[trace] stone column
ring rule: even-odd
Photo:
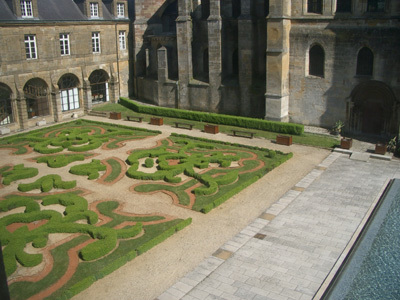
[[[252,106],[251,91],[253,71],[253,51],[254,34],[253,21],[250,9],[250,0],[241,0],[241,14],[238,20],[238,44],[239,66],[239,73],[240,99],[240,111],[242,116],[250,116]]]
[[[221,39],[222,27],[222,20],[220,14],[220,0],[210,0],[210,15],[207,21],[208,27],[208,41],[209,63],[209,112],[218,112],[221,99],[221,92],[220,92],[222,73],[222,43]]]
[[[18,88],[16,101],[17,103],[18,115],[20,127],[22,129],[26,129],[29,127],[28,124],[28,117],[27,112],[26,101],[23,90],[19,90]]]
[[[158,101],[158,105],[161,106],[167,106],[167,102],[168,102],[165,94],[163,91],[164,85],[166,81],[167,83],[168,77],[168,69],[167,50],[165,46],[161,47],[157,50],[158,64],[158,96],[159,94]]]
[[[88,79],[84,79],[83,84],[82,92],[83,96],[83,101],[84,109],[86,113],[92,109],[92,99],[91,88],[90,83]]]
[[[267,19],[267,43],[266,76],[266,92],[265,96],[266,106],[266,113],[265,118],[269,120],[289,122],[289,65],[290,33],[291,26],[290,15],[290,1],[270,0],[270,13]]]
[[[54,85],[50,95],[53,108],[54,117],[54,121],[57,122],[63,121],[62,120],[62,106],[59,88],[55,86]]]
[[[188,88],[189,82],[192,77],[192,51],[191,47],[192,33],[192,21],[190,15],[190,10],[191,4],[190,0],[178,0],[178,11],[179,15],[176,21],[177,25],[177,37],[178,65],[179,87],[179,95],[178,108],[186,109],[190,109],[189,96],[189,92]]]

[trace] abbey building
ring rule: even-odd
[[[398,132],[400,116],[400,1],[394,0],[123,0],[0,0],[0,129],[6,127],[13,130],[35,126],[38,120],[58,121],[70,117],[72,113],[83,114],[98,103],[117,100],[119,96],[129,96],[161,106],[222,113],[326,127],[330,127],[338,120],[344,121],[348,131],[391,136]]]

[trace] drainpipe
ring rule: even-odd
[[[121,90],[120,83],[121,85],[120,76],[119,59],[119,36],[117,28],[117,23],[115,23],[115,27],[116,45],[116,54],[117,64],[118,82],[118,90],[119,98],[121,95]],[[118,100],[117,103],[119,100],[118,98]]]

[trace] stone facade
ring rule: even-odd
[[[134,75],[134,92],[136,97],[161,106],[182,108],[264,118],[269,120],[286,121],[330,128],[338,120],[345,121],[347,131],[391,135],[398,132],[400,91],[400,62],[397,51],[400,45],[400,2],[395,0],[226,0],[221,1],[205,0],[135,0],[136,17],[134,23],[134,61],[136,68]]]
[[[121,96],[128,96],[129,68],[129,52],[128,41],[129,33],[128,2],[124,0],[102,2],[90,1],[90,3],[97,3],[98,15],[92,17],[88,1],[68,1],[32,0],[33,17],[22,17],[20,1],[12,0],[13,6],[2,6],[8,9],[9,15],[0,17],[0,95],[2,108],[1,126],[9,128],[13,131],[43,124],[43,120],[49,123],[70,118],[74,115],[82,115],[97,104],[108,101],[115,102]],[[56,10],[52,11],[54,3],[60,6],[59,10],[66,10],[66,14],[58,17]],[[119,8],[119,17],[116,9],[117,3],[122,4]]]

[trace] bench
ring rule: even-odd
[[[243,131],[239,130],[232,130],[233,135],[236,136],[249,138],[253,138],[254,136],[254,132]]]
[[[185,129],[192,130],[193,124],[185,123],[178,122],[174,122],[176,128],[183,128]]]
[[[127,121],[134,121],[139,122],[141,123],[143,119],[143,117],[137,116],[127,116]]]

